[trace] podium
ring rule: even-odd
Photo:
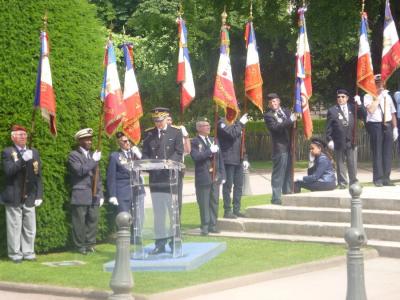
[[[131,166],[134,179],[132,180],[135,197],[132,212],[133,219],[132,246],[132,259],[147,259],[179,257],[183,256],[180,222],[178,196],[178,183],[179,173],[185,166],[184,164],[170,160],[146,159],[142,160],[134,160]],[[149,249],[143,246],[144,241],[149,239],[154,240],[164,240],[167,245],[168,250],[164,253],[156,255],[151,255]]]

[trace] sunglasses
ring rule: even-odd
[[[121,140],[122,143],[129,143],[129,140]]]

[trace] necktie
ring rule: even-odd
[[[341,108],[344,115],[346,119],[347,120],[348,120],[348,116],[347,105],[343,105]]]
[[[208,137],[205,138],[207,147],[210,147],[211,145],[211,143]]]
[[[87,155],[87,159],[91,159],[90,152],[88,150],[86,157]]]
[[[279,109],[277,112],[277,116],[281,119],[285,119],[285,116],[283,112]]]

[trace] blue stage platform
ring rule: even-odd
[[[226,250],[226,243],[209,242],[199,243],[191,242],[182,244],[183,256],[176,258],[171,258],[171,252],[157,255],[147,255],[145,259],[130,259],[130,269],[133,271],[162,271],[169,272],[193,270],[217,256]],[[114,261],[103,264],[103,270],[107,272],[112,272],[114,267]],[[145,247],[145,252],[148,253],[154,248],[154,244]]]

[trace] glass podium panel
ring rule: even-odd
[[[178,197],[178,185],[179,173],[185,166],[181,163],[169,160],[135,160],[132,164],[132,173],[135,178],[131,181],[133,185],[132,189],[135,195],[132,211],[133,220],[132,237],[132,258],[137,259],[154,259],[170,257],[178,257],[182,256],[182,246]],[[165,252],[154,254],[143,246],[151,240],[160,249],[165,249]]]

